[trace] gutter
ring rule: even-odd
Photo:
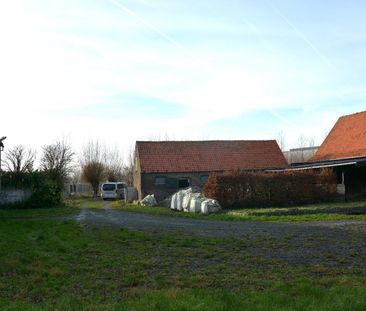
[[[338,163],[319,165],[311,165],[310,163],[310,165],[298,167],[285,169],[279,170],[267,170],[264,172],[281,172],[294,171],[309,170],[314,169],[329,168],[333,167],[346,166],[356,165],[359,163],[357,162],[346,162],[344,163]]]

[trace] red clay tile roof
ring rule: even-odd
[[[140,141],[136,142],[136,150],[139,156],[142,173],[193,172],[202,172],[225,171],[240,169],[244,169],[248,170],[255,169],[286,168],[287,163],[276,141],[273,140],[269,141],[180,141],[146,142]]]
[[[362,157],[366,157],[366,111],[341,117],[337,122],[317,152],[309,161],[312,162],[342,159]]]

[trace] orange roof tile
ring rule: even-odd
[[[246,170],[257,169],[286,168],[287,163],[276,141],[272,140],[269,141],[161,141],[163,142],[140,141],[136,142],[136,150],[139,156],[141,169],[142,173],[194,172],[201,172],[224,171],[240,169]]]
[[[342,159],[362,157],[366,157],[366,111],[350,115],[343,116],[339,119],[317,152],[309,161],[313,162]]]

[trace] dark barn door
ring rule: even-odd
[[[186,188],[190,187],[190,182],[188,178],[180,178],[178,182],[178,185],[179,189]]]

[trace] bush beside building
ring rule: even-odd
[[[333,171],[325,169],[317,172],[297,171],[292,171],[273,173],[253,173],[240,171],[217,175],[218,174],[212,174],[204,188],[204,196],[217,199],[224,208],[268,206],[287,206],[335,201],[339,196],[337,192],[337,176]]]

